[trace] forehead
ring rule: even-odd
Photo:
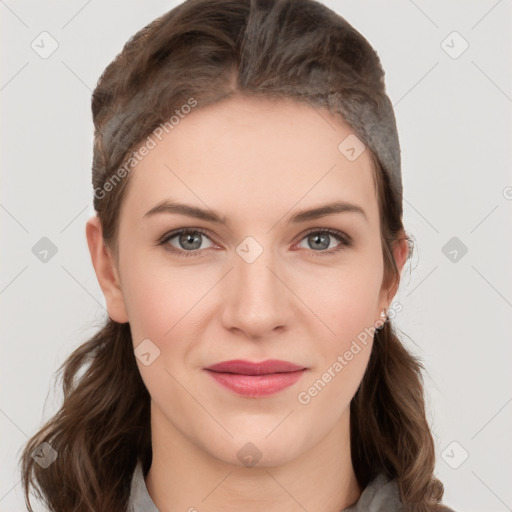
[[[147,211],[163,200],[170,198],[203,207],[208,206],[230,218],[234,216],[271,222],[294,207],[300,209],[330,201],[345,200],[361,205],[370,218],[377,219],[377,200],[372,175],[372,165],[369,151],[365,150],[356,158],[347,158],[346,147],[358,143],[352,128],[339,117],[335,117],[326,110],[288,99],[275,100],[237,96],[213,105],[193,109],[157,137],[151,135],[155,145],[132,170],[123,208],[133,221],[140,220]],[[354,148],[358,153],[365,146],[358,146]]]

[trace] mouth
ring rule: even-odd
[[[308,368],[285,361],[275,360],[269,360],[258,363],[240,360],[233,360],[215,364],[204,369],[218,384],[238,394],[248,397],[259,397],[271,395],[295,384],[302,376]]]

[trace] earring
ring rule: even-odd
[[[380,318],[382,322],[382,324],[378,327],[376,327],[376,330],[381,330],[386,322],[388,321],[388,317],[386,311],[386,309],[383,309],[380,314]]]

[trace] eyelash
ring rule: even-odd
[[[200,233],[211,239],[209,233],[199,228],[183,228],[171,232],[165,235],[158,241],[157,245],[164,246],[164,249],[181,257],[200,256],[202,250],[198,249],[190,251],[179,250],[166,243],[170,240],[175,237],[182,234]],[[311,234],[326,233],[334,237],[340,242],[339,246],[333,249],[320,251],[311,251],[317,256],[331,255],[345,248],[350,248],[354,245],[352,239],[347,235],[339,231],[326,228],[323,229],[313,228],[306,232],[299,241],[300,242],[306,237]]]

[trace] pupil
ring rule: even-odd
[[[195,249],[199,247],[200,245],[199,236],[197,235],[192,234],[188,233],[189,234],[182,235],[181,240],[183,245],[184,243],[186,248],[188,243],[193,245],[193,247],[187,247],[190,248]]]
[[[319,244],[324,246],[320,248],[327,248],[329,245],[328,239],[328,235],[326,234],[322,234],[324,235],[313,235],[313,239],[315,240],[314,245],[316,245],[318,247]],[[323,243],[322,241],[323,238]]]

